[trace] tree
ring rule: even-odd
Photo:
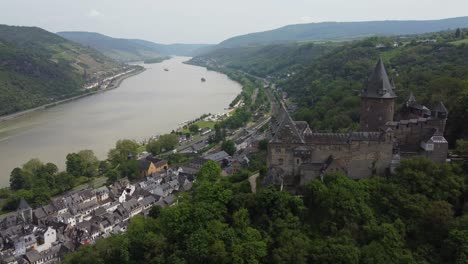
[[[129,160],[122,162],[119,167],[120,174],[124,177],[128,177],[129,180],[134,180],[140,178],[140,171],[139,162],[136,160]]]
[[[151,208],[148,215],[151,217],[155,219],[158,218],[161,213],[162,208],[158,205],[152,207]]]
[[[227,153],[232,156],[236,151],[236,147],[234,142],[231,140],[227,140],[222,143],[222,150],[226,152]]]
[[[194,134],[198,133],[199,129],[199,126],[197,124],[193,124],[189,126],[189,131]]]
[[[459,155],[468,155],[468,140],[464,140],[460,139],[456,141],[456,150]]]
[[[179,137],[175,134],[168,134],[160,136],[159,140],[161,147],[162,151],[167,151],[175,149],[179,144]]]
[[[62,192],[67,191],[73,188],[75,184],[75,177],[66,172],[60,172],[55,176],[56,180],[55,180],[57,188]]]
[[[124,161],[128,160],[128,158],[136,158],[140,146],[136,141],[132,140],[125,139],[123,140],[118,140],[115,148],[110,150],[108,154],[108,158],[114,166],[116,166]]]
[[[74,176],[77,177],[84,176],[84,170],[81,157],[78,153],[71,153],[66,156],[66,170],[69,174]]]
[[[453,202],[458,198],[461,193],[464,181],[462,173],[458,170],[456,166],[452,166],[448,164],[436,164],[425,158],[413,158],[415,159],[403,160],[395,175],[389,179],[394,182],[407,189],[411,193],[417,193],[422,194],[431,199],[440,200],[447,200]]]
[[[107,183],[110,184],[114,183],[115,182],[119,179],[120,174],[118,170],[114,169],[110,169],[112,170],[108,170],[105,174],[106,179],[107,177]]]
[[[196,174],[197,180],[200,181],[206,181],[213,182],[217,181],[220,177],[222,169],[221,168],[218,163],[215,162],[210,160],[204,164]]]
[[[266,151],[268,147],[268,140],[266,139],[262,139],[264,140],[259,141],[259,149],[262,151]]]
[[[26,189],[30,188],[29,180],[25,172],[23,172],[23,170],[19,168],[16,168],[12,170],[10,177],[10,188],[13,190]]]
[[[93,177],[97,175],[99,166],[99,161],[92,150],[83,150],[78,152],[78,154],[80,158],[83,176],[88,177]]]
[[[461,38],[462,34],[460,28],[456,28],[458,29],[455,31],[455,38],[458,38],[456,39]]]
[[[157,155],[161,153],[161,142],[160,144],[159,140],[154,140],[154,139],[150,141],[149,141],[147,145],[146,146],[146,151],[152,154],[153,155]]]
[[[39,169],[43,167],[44,164],[38,159],[31,159],[22,166],[23,171],[24,171],[31,174],[35,174]]]

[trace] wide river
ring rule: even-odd
[[[53,162],[64,170],[65,158],[68,153],[86,149],[92,149],[101,160],[119,139],[130,139],[141,140],[156,134],[167,133],[177,128],[181,122],[194,119],[205,113],[216,113],[225,112],[225,109],[241,90],[241,86],[224,75],[195,66],[182,63],[189,58],[175,57],[159,64],[144,65],[147,70],[140,74],[124,80],[120,87],[116,89],[36,112],[11,120],[0,123],[0,186],[8,186],[10,171],[32,158],[38,158],[44,162]],[[206,78],[206,82],[201,82],[202,77]],[[163,71],[166,67],[170,71]]]

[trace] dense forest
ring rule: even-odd
[[[83,93],[81,89],[85,83],[97,77],[93,74],[103,71],[107,72],[118,71],[119,65],[96,51],[68,41],[54,34],[38,28],[24,27],[16,27],[0,25],[0,116],[31,108]]]
[[[84,246],[67,257],[64,263],[466,263],[468,259],[468,216],[463,210],[461,203],[467,194],[466,185],[467,177],[457,165],[437,165],[423,159],[405,160],[396,174],[388,179],[378,177],[356,181],[341,175],[327,175],[323,181],[317,179],[307,185],[304,197],[300,198],[272,188],[263,188],[252,194],[245,174],[220,177],[221,168],[214,162],[206,163],[198,173],[193,191],[179,196],[177,205],[163,209],[154,206],[148,218],[136,217],[132,220],[127,233],[99,241],[94,245]]]
[[[262,46],[227,48],[220,48],[196,57],[191,60],[192,63],[198,64],[209,65],[215,67],[220,66],[247,72],[254,75],[262,77],[284,75],[290,72],[297,72],[303,70],[305,66],[309,64],[315,59],[333,50],[334,47],[341,46],[340,43],[315,44],[310,42],[306,43],[280,44]]]

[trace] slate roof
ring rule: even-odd
[[[283,103],[281,105],[278,116],[276,130],[272,132],[273,136],[271,142],[276,143],[281,143],[285,140],[291,143],[304,143],[304,140],[298,130],[295,123],[287,112]]]
[[[348,133],[312,133],[306,136],[306,141],[310,143],[319,144],[348,144],[353,141],[379,141],[383,140],[382,133],[378,132],[352,132]]]
[[[390,81],[382,59],[379,59],[371,76],[367,82],[366,86],[362,92],[361,97],[367,98],[388,99],[392,99],[397,97],[394,91],[394,88]]]
[[[20,200],[19,207],[18,205],[18,210],[32,209],[23,197]]]
[[[140,170],[142,171],[147,171],[149,168],[151,164],[151,162],[145,159],[142,159],[140,160],[139,161]]]
[[[157,158],[151,155],[148,155],[146,158],[146,160],[152,162],[156,167],[160,167],[168,163],[166,162],[168,161],[161,159]]]
[[[435,112],[446,113],[448,113],[448,111],[446,107],[445,106],[441,100],[439,103],[434,109]]]
[[[208,155],[204,157],[205,159],[212,160],[218,162],[229,157],[229,154],[224,151],[222,151]]]

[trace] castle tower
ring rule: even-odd
[[[32,209],[29,205],[25,200],[24,198],[21,198],[20,201],[17,211],[18,217],[18,219],[24,223],[25,224],[30,224],[32,221]]]
[[[393,121],[394,111],[394,102],[396,95],[394,91],[395,87],[391,84],[384,65],[382,59],[379,60],[370,78],[367,82],[365,87],[361,93],[361,97],[360,126],[362,131],[379,131],[388,121]]]
[[[431,116],[434,121],[437,120],[438,126],[437,128],[438,132],[442,133],[442,135],[445,131],[446,122],[448,117],[448,111],[442,101],[440,101],[438,105],[434,108],[432,112],[432,116]]]

